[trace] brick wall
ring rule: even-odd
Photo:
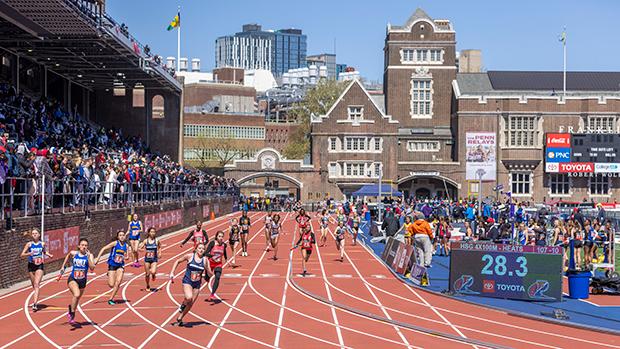
[[[157,229],[159,236],[193,225],[196,219],[201,218],[208,220],[210,210],[215,211],[217,217],[232,212],[233,208],[233,198],[214,198],[205,200],[180,202],[152,206],[136,207],[135,211],[143,222],[147,214],[158,226],[166,228]],[[79,236],[89,239],[91,253],[97,254],[101,247],[112,240],[117,230],[127,228],[127,219],[131,212],[129,208],[92,212],[90,220],[86,220],[83,213],[61,214],[50,215],[45,217],[45,230],[49,231],[74,227],[79,227]],[[23,218],[16,220],[16,231],[1,230],[0,235],[0,255],[4,257],[4,261],[0,265],[0,287],[4,288],[21,281],[27,280],[27,260],[18,257],[28,239],[21,233],[34,227],[40,228],[40,216]],[[47,273],[59,270],[64,257],[56,254],[52,262],[46,263],[45,268]]]

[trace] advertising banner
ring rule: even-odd
[[[566,163],[560,163],[559,166],[559,172],[562,173],[593,173],[594,171],[594,163],[586,163],[568,162]]]
[[[571,135],[566,133],[560,134],[553,134],[549,133],[551,134],[547,134],[546,141],[546,147],[549,148],[570,148],[571,146]]]
[[[203,218],[208,218],[210,214],[210,205],[208,204],[204,204],[202,208],[203,208]]]
[[[45,231],[43,241],[45,242],[47,251],[54,256],[51,258],[46,258],[46,262],[50,262],[63,259],[69,251],[77,248],[79,238],[80,226],[67,227],[69,228],[51,230]]]
[[[183,220],[183,214],[181,208],[176,210],[168,211],[151,214],[146,215],[144,219],[144,223],[146,227],[153,227],[157,229],[163,229],[171,227],[177,225],[182,224]]]
[[[571,160],[571,149],[569,148],[547,148],[546,151],[546,162],[549,163],[556,162],[554,163],[566,162],[570,162]]]
[[[594,166],[594,172],[597,173],[620,173],[620,163],[595,163]]]
[[[452,242],[451,246],[450,271],[450,290],[456,293],[498,298],[517,299],[535,301],[561,301],[562,295],[562,246],[532,246],[508,245],[489,243],[478,243]]]
[[[400,274],[405,274],[409,266],[409,262],[411,259],[414,252],[414,248],[410,245],[406,245],[405,243],[399,242],[399,247],[393,262],[392,266],[395,271]]]
[[[496,137],[495,133],[489,132],[479,132],[475,133],[469,132],[466,135],[466,180],[480,180],[479,173],[480,170],[484,171],[482,178],[483,181],[496,181]]]

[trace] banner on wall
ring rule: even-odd
[[[183,222],[183,214],[181,209],[175,210],[162,212],[151,214],[147,214],[144,219],[145,227],[153,227],[157,229],[163,229],[182,224]]]
[[[51,230],[45,231],[43,240],[46,245],[47,252],[48,252],[54,256],[51,258],[46,258],[46,262],[50,262],[63,259],[70,250],[76,249],[79,241],[80,228],[79,226],[67,227],[69,228]]]
[[[204,204],[203,207],[203,218],[208,218],[210,214],[210,205],[208,204]]]
[[[497,146],[496,139],[496,134],[492,132],[468,132],[466,135],[466,180],[480,180],[480,176],[479,173],[483,173],[482,178],[483,181],[496,181]]]

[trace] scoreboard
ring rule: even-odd
[[[530,246],[499,244],[483,242],[452,242],[451,247],[450,270],[450,291],[462,294],[499,298],[515,299],[535,301],[560,301],[562,296],[562,246]]]
[[[551,133],[546,133],[545,161],[545,172],[550,173],[560,173],[577,174],[580,176],[593,176],[599,174],[603,174],[610,177],[618,177],[620,173],[620,134],[608,133],[587,133],[573,134],[561,133],[557,134]]]

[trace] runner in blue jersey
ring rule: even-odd
[[[207,258],[205,255],[205,245],[201,243],[198,245],[193,253],[187,254],[175,261],[170,274],[170,280],[173,282],[175,271],[179,263],[186,262],[187,264],[182,283],[184,299],[179,308],[179,314],[176,320],[172,325],[182,327],[184,327],[183,318],[191,309],[198,297],[200,290],[202,278],[208,263]]]
[[[31,237],[32,241],[26,243],[20,255],[22,258],[27,257],[28,259],[28,270],[29,276],[33,290],[33,298],[32,311],[35,312],[38,310],[38,304],[40,285],[41,280],[44,274],[44,260],[45,256],[52,258],[53,256],[47,252],[45,242],[41,241],[41,234],[36,228],[24,234]]]
[[[78,306],[79,301],[84,292],[87,282],[88,270],[93,271],[96,264],[92,255],[88,249],[88,240],[84,238],[80,238],[78,245],[78,249],[74,251],[70,251],[66,256],[62,265],[58,281],[62,277],[69,258],[72,258],[71,267],[71,272],[68,279],[68,287],[72,295],[71,303],[68,307],[68,311],[67,316],[70,324],[75,325],[75,312]]]
[[[133,260],[132,266],[137,268],[141,266],[139,262],[138,252],[138,248],[141,236],[141,234],[144,230],[142,222],[139,219],[138,214],[134,213],[131,220],[128,224],[128,230],[127,228],[128,235],[128,239],[132,250],[132,254]]]
[[[145,272],[146,290],[149,291],[156,291],[156,288],[151,288],[150,282],[155,280],[157,271],[157,264],[160,257],[161,259],[161,245],[160,241],[156,237],[156,229],[152,227],[147,230],[147,238],[141,242],[139,248],[146,250],[144,261]]]
[[[96,259],[97,263],[99,262],[101,257],[104,252],[110,250],[107,263],[108,265],[108,284],[112,291],[107,304],[112,305],[116,304],[114,299],[123,279],[125,262],[129,254],[132,250],[130,246],[127,245],[126,240],[126,234],[123,230],[119,230],[116,235],[116,239],[103,247],[100,251]]]

